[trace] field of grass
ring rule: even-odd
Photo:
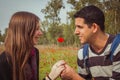
[[[77,66],[76,61],[77,53],[78,49],[75,47],[61,47],[53,45],[49,46],[36,46],[40,51],[40,69],[39,67],[40,71],[40,80],[41,80],[45,77],[46,73],[49,73],[51,68],[54,63],[60,60],[64,60],[71,66],[76,70],[77,70]],[[59,78],[56,80],[61,80]]]
[[[37,45],[39,46],[35,46],[39,49],[40,55],[40,59],[39,63],[40,61],[40,66],[39,70],[40,74],[39,73],[40,79],[41,80],[46,76],[46,73],[49,73],[51,68],[55,62],[59,61],[60,60],[65,60],[67,63],[68,64],[76,70],[77,70],[77,63],[76,62],[77,58],[76,60],[78,48],[69,46],[65,47],[61,47],[54,45],[47,46]],[[0,52],[4,50],[3,46],[0,46]],[[59,80],[60,80],[60,78],[56,79]]]

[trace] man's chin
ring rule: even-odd
[[[83,41],[79,42],[83,45],[87,43],[85,42],[81,42]]]
[[[84,44],[84,42],[82,41],[79,42],[82,44]]]

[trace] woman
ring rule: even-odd
[[[39,54],[38,49],[37,49],[33,46],[36,45],[40,36],[42,35],[42,33],[40,29],[40,19],[34,14],[29,12],[21,11],[22,12],[17,12],[14,14],[13,15],[10,20],[8,29],[6,38],[5,39],[5,50],[0,56],[0,80],[39,80],[38,78],[39,58]]]

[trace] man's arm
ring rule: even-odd
[[[113,67],[112,76],[110,80],[120,80],[120,50],[114,58],[113,65]]]

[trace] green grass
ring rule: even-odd
[[[54,64],[56,62],[60,60],[65,60],[67,63],[68,64],[73,68],[76,70],[77,70],[76,67],[77,69],[76,57],[77,59],[76,55],[77,57],[77,48],[71,47],[65,47],[51,46],[37,46],[38,50],[39,48],[40,54],[40,67],[39,70],[40,68],[39,72],[40,71],[39,77],[40,75],[40,80],[42,80],[46,75],[46,73],[49,73],[51,68]],[[60,80],[60,78],[56,79],[59,80]]]

